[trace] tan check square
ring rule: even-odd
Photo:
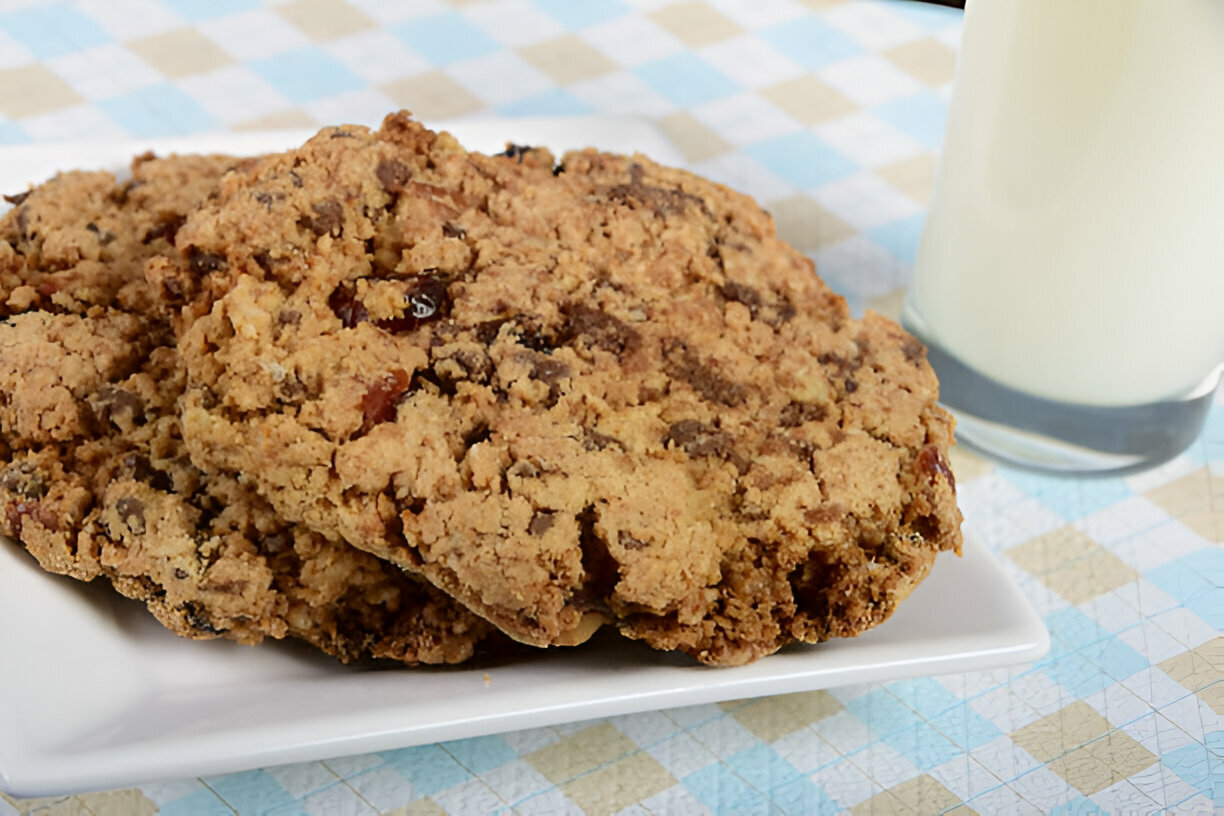
[[[1123,731],[1113,730],[1109,722],[1085,702],[1078,701],[1011,734],[1015,743],[1043,762],[1069,784],[1088,796],[1143,770],[1156,762],[1156,757]]]
[[[951,48],[932,38],[909,42],[884,52],[884,56],[895,65],[929,86],[938,87],[951,82],[954,78],[956,63],[956,54]]]
[[[1202,644],[1194,649],[1161,662],[1158,666],[1174,680],[1190,691],[1197,691],[1215,683],[1224,681],[1224,635]]]
[[[1145,497],[1163,509],[1180,522],[1208,541],[1215,543],[1224,543],[1224,479],[1213,478],[1208,468],[1204,467],[1146,493]]]
[[[116,791],[81,795],[77,797],[93,816],[152,816],[158,812],[158,807],[139,790],[131,789]]]
[[[590,771],[603,764],[637,751],[637,746],[610,723],[603,723],[583,730],[564,739],[529,754],[525,759],[544,776],[555,784],[561,784]]]
[[[889,791],[879,793],[851,808],[850,812],[851,816],[917,816],[899,799]]]
[[[929,204],[934,182],[937,161],[934,153],[926,153],[879,168],[875,172],[892,186],[925,206]]]
[[[608,816],[677,784],[675,778],[655,760],[645,753],[639,752],[563,785],[562,790],[567,797],[581,808],[585,816]]]
[[[898,288],[887,293],[870,298],[867,303],[868,308],[877,313],[895,320],[899,317],[902,307],[906,289]]]
[[[234,129],[250,131],[311,128],[317,125],[315,120],[299,109],[294,108],[259,117],[255,119],[247,120],[236,125]]]
[[[993,463],[961,445],[954,444],[949,451],[949,464],[958,484],[964,484],[988,474],[993,471],[995,467]]]
[[[230,56],[210,39],[192,28],[184,28],[128,42],[125,46],[165,76],[176,79],[213,70],[232,63]]]
[[[1157,757],[1123,731],[1114,731],[1104,737],[1051,762],[1048,766],[1070,785],[1087,795],[1096,793],[1149,767],[1157,761]]]
[[[1111,727],[1108,721],[1085,702],[1077,701],[1012,733],[1013,741],[1037,759],[1047,763],[1071,750],[1079,747],[1108,733]]]
[[[842,704],[828,692],[818,691],[777,696],[754,701],[734,711],[732,715],[738,722],[763,741],[772,742],[809,724],[817,722],[842,710]]]
[[[741,33],[740,27],[704,2],[683,2],[668,6],[649,15],[650,19],[674,35],[688,46],[697,47],[724,40]]]
[[[730,151],[733,147],[724,140],[714,131],[708,128],[687,113],[677,113],[666,116],[659,121],[659,125],[688,162],[698,163]]]
[[[12,806],[18,814],[38,814],[38,816],[93,816],[78,796],[19,799],[11,798],[0,791],[0,800]]]
[[[923,774],[874,796],[851,809],[852,816],[883,816],[883,814],[897,814],[897,816],[921,816],[925,814],[942,813],[960,803],[960,798],[950,791],[941,783],[929,775]]]
[[[602,53],[576,36],[567,35],[519,49],[518,53],[558,83],[563,85],[599,76],[617,69],[617,65]]]
[[[44,66],[36,64],[0,71],[0,112],[11,119],[15,119],[52,112],[82,102],[82,98],[61,79]]]
[[[484,106],[480,100],[443,72],[435,70],[422,74],[393,81],[379,88],[399,106],[412,112],[418,119],[425,120],[455,118],[481,110]]]
[[[1078,604],[1111,591],[1138,579],[1140,574],[1104,547],[1097,546],[1085,557],[1041,577],[1045,584],[1073,604]]]
[[[1042,535],[1038,536],[1005,551],[1007,556],[1020,567],[1033,574],[1038,575],[1064,567],[1088,555],[1096,549],[1099,545],[1080,530],[1071,526],[1065,526]]]
[[[1040,578],[1045,585],[1072,603],[1077,604],[1098,596],[1138,579],[1138,572],[1076,528],[1065,526],[1011,548],[1005,552],[1015,563]]]
[[[1224,715],[1224,680],[1220,680],[1212,685],[1202,689],[1196,693],[1197,697],[1214,712],[1219,715]]]
[[[768,203],[768,209],[774,220],[779,237],[803,252],[814,251],[838,242],[854,234],[857,230],[809,197],[800,194],[792,197]]]
[[[804,125],[814,125],[837,118],[858,110],[858,106],[840,93],[810,74],[786,81],[761,90],[760,94]]]
[[[408,805],[390,812],[385,816],[448,816],[447,810],[440,805],[429,798],[425,798],[414,801]]]
[[[357,33],[371,28],[374,24],[363,12],[341,0],[295,0],[275,8],[276,12],[316,42],[324,42]]]

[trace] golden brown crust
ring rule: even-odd
[[[960,549],[959,520],[946,453],[952,433],[921,345],[883,317],[852,320],[844,303],[815,276],[809,260],[776,238],[769,216],[742,194],[645,159],[583,151],[566,156],[559,167],[545,150],[515,149],[493,157],[470,153],[398,113],[375,134],[356,127],[326,129],[301,148],[224,179],[216,198],[195,211],[176,236],[181,261],[151,267],[158,288],[180,292],[180,350],[189,372],[182,427],[193,460],[207,471],[244,473],[284,516],[421,574],[514,637],[535,644],[567,642],[606,617],[628,635],[717,664],[743,663],[792,642],[855,634],[882,621],[928,571],[938,550]]]

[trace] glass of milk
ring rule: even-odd
[[[925,342],[941,383],[941,400],[957,415],[959,440],[1013,463],[1067,473],[1130,472],[1171,458],[1193,442],[1202,428],[1224,362],[1224,0],[969,0],[957,74],[931,208],[902,317],[907,327]]]

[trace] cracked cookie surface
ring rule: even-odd
[[[156,291],[175,311],[188,378],[182,424],[190,455],[204,469],[244,473],[282,515],[419,573],[518,640],[540,645],[580,641],[605,620],[657,648],[680,649],[712,665],[743,663],[793,642],[856,634],[884,620],[928,571],[940,550],[960,550],[959,516],[947,459],[952,421],[935,403],[937,386],[922,346],[892,322],[874,315],[855,321],[802,255],[776,238],[770,217],[745,195],[645,159],[582,150],[555,162],[548,150],[512,147],[503,155],[483,156],[396,113],[373,133],[357,127],[327,128],[301,148],[224,178],[217,196],[190,216],[175,238],[181,258],[150,267]]]
[[[26,193],[7,197],[14,207],[0,219],[0,442],[0,530],[21,542],[46,570],[87,581],[103,576],[123,594],[144,602],[162,623],[178,634],[195,638],[222,637],[248,643],[290,635],[343,660],[386,658],[407,662],[456,662],[467,657],[491,628],[434,588],[365,553],[279,518],[254,490],[232,476],[205,474],[191,464],[182,446],[176,404],[183,382],[168,324],[149,310],[154,300],[142,273],[146,260],[168,251],[188,209],[210,194],[225,171],[246,163],[223,157],[184,156],[164,159],[142,156],[133,163],[131,180],[120,182],[107,172],[68,172]]]

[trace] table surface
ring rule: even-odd
[[[1218,394],[1205,431],[1188,452],[1160,468],[1126,478],[1074,480],[1032,476],[956,451],[954,461],[967,526],[995,553],[1049,626],[1053,649],[1037,664],[620,717],[425,747],[51,799],[0,799],[0,813],[523,813],[1213,813],[1224,808],[1224,401]],[[384,2],[380,0],[33,2],[0,1],[0,144],[377,122],[388,111],[406,106],[426,121],[476,116],[617,114],[657,122],[694,170],[756,195],[773,214],[782,235],[814,259],[821,275],[853,305],[896,315],[924,220],[959,44],[960,11],[897,0],[710,0],[505,0]]]

